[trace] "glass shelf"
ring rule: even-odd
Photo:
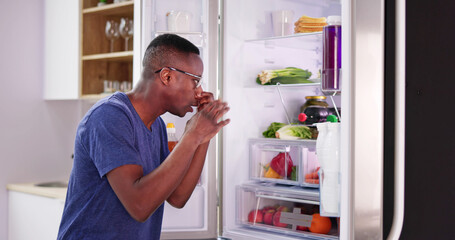
[[[307,87],[316,86],[320,86],[321,82],[321,79],[308,79],[314,83],[307,83],[293,84],[289,84],[271,85],[262,85],[255,83],[254,84],[254,85],[245,86],[245,87],[258,88],[294,88]]]
[[[204,34],[201,32],[182,32],[164,31],[158,31],[155,33],[155,37],[156,37],[163,34],[170,33],[178,35],[186,39],[191,42],[198,47],[203,47],[204,39]]]
[[[265,87],[281,87],[297,87],[314,86],[319,86],[320,84],[320,82],[315,82],[313,83],[308,83],[292,84],[288,84],[272,85],[259,85],[258,83],[258,86]],[[310,79],[310,80],[315,81],[314,79]]]
[[[310,49],[315,48],[315,45],[322,45],[322,32],[315,32],[313,33],[300,33],[291,35],[275,37],[262,38],[258,39],[251,39],[245,40],[246,43],[263,44],[267,47],[272,47],[276,46],[300,49]]]

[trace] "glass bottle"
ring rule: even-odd
[[[327,20],[328,25],[323,28],[323,59],[322,74],[321,89],[324,94],[332,95],[340,92],[341,72],[341,16],[329,16]]]
[[[168,141],[168,147],[170,152],[172,151],[177,144],[178,142],[178,140],[175,134],[176,130],[174,124],[172,123],[168,123],[166,127],[167,131]]]
[[[326,101],[326,96],[305,96],[306,102],[301,106],[300,111],[302,114],[306,108],[310,106],[316,106],[329,107],[328,103]]]
[[[329,115],[328,109],[329,105],[328,104],[325,100],[326,100],[326,96],[307,96],[306,98],[305,96],[306,102],[302,105],[300,109],[300,113],[298,116],[299,123],[310,125],[314,123],[323,122],[325,122],[326,117]]]

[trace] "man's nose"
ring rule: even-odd
[[[202,91],[203,93],[202,85],[200,86],[195,89],[196,95],[196,97],[201,97]]]

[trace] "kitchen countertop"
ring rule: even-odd
[[[65,187],[48,187],[36,186],[36,183],[20,183],[16,184],[7,184],[7,186],[6,186],[9,191],[13,191],[26,193],[41,196],[60,199],[65,200],[66,196],[67,188]]]

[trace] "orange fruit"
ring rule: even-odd
[[[312,220],[311,225],[309,228],[310,232],[324,234],[328,234],[331,229],[331,222],[330,218],[321,216],[320,215],[319,213],[316,213],[311,216],[313,217]]]

